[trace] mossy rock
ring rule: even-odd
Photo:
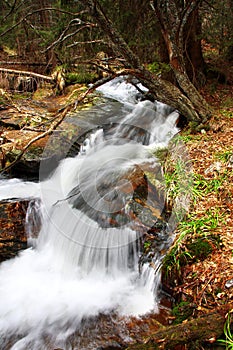
[[[89,84],[94,82],[98,77],[96,73],[83,70],[84,71],[76,72],[66,73],[65,77],[66,85],[83,84]]]
[[[182,323],[185,320],[192,316],[195,306],[190,304],[188,301],[181,301],[180,303],[174,306],[172,310],[172,314],[175,318],[175,319],[173,323],[176,324]]]

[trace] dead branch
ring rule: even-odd
[[[50,45],[44,50],[42,52],[44,53],[51,49],[57,45],[74,36],[79,32],[84,29],[87,28],[94,27],[97,25],[87,22],[85,22],[78,18],[74,18],[76,19],[71,20],[67,26],[61,34],[59,38]],[[77,25],[81,25],[82,23],[82,27],[79,28],[75,31],[66,35],[65,35],[69,29],[72,24]]]
[[[23,75],[28,76],[34,77],[40,79],[53,83],[54,81],[52,77],[44,75],[29,71],[13,70],[15,69],[0,68],[0,73],[13,74],[21,76]]]
[[[39,66],[39,67],[43,66],[47,66],[48,64],[49,63],[37,62],[30,62],[24,61],[26,62],[16,61],[0,61],[0,65],[6,65],[10,66],[12,65],[23,66],[21,65],[26,66]]]
[[[75,42],[67,46],[67,48],[69,48],[79,45],[83,45],[90,44],[99,43],[97,44],[101,43],[107,45],[108,45],[108,43],[103,41],[104,40],[99,39],[99,40],[83,41],[78,41],[80,42],[75,41]]]
[[[11,7],[9,11],[4,17],[2,21],[4,22],[13,12],[15,8],[17,1],[18,0],[14,0],[14,2]]]

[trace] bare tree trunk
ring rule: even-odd
[[[195,9],[188,19],[188,20],[184,28],[184,49],[183,47],[185,58],[185,64],[188,76],[193,84],[198,87],[203,85],[205,81],[205,64],[202,52],[201,41],[201,23],[199,18],[198,9]]]

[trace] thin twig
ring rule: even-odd
[[[108,43],[104,42],[104,41],[100,39],[98,40],[83,41],[75,42],[67,46],[67,48],[71,48],[77,45],[84,45],[89,44],[100,43],[108,45]]]
[[[56,8],[52,8],[48,7],[50,8],[44,8],[32,11],[27,14],[16,23],[12,26],[4,31],[4,32],[0,34],[0,38],[1,37],[5,35],[9,32],[11,31],[18,26],[29,17],[37,13],[47,11],[53,11],[68,14],[74,16],[76,16],[88,12],[85,10],[78,13],[73,13],[68,11],[62,10]]]
[[[44,53],[51,49],[57,45],[74,36],[82,30],[86,28],[92,27],[97,25],[90,23],[86,23],[79,19],[80,18],[76,18],[69,22],[69,23],[60,36],[60,37],[56,40],[44,50],[41,52]],[[65,35],[69,29],[71,24],[76,21],[77,21],[77,25],[83,24],[82,27],[79,28],[75,31],[66,35],[65,37]]]

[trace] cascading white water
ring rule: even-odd
[[[49,335],[53,340],[53,344],[62,347],[68,335],[78,328],[82,320],[103,313],[113,312],[123,315],[141,315],[157,307],[156,302],[154,270],[144,266],[144,271],[140,274],[138,269],[139,253],[139,234],[133,230],[129,224],[121,221],[116,216],[117,226],[113,227],[104,224],[106,214],[117,212],[123,208],[127,211],[127,203],[133,195],[133,189],[127,179],[122,179],[123,174],[132,170],[137,164],[142,170],[145,164],[157,162],[151,155],[151,150],[166,144],[177,131],[175,124],[178,115],[175,111],[168,115],[168,107],[147,101],[136,102],[135,91],[130,85],[123,82],[116,81],[103,86],[102,92],[125,103],[130,110],[110,135],[105,136],[102,129],[93,132],[84,143],[78,156],[63,160],[50,178],[40,183],[23,182],[16,180],[0,180],[0,198],[40,198],[42,227],[38,238],[33,237],[32,242],[34,247],[24,251],[17,257],[1,264],[0,277],[0,348],[4,348],[4,341],[11,335],[19,335],[10,349],[16,350],[25,349],[46,349],[43,339],[44,335]],[[146,132],[146,145],[133,141],[130,134],[133,126],[140,128]],[[126,184],[130,188],[125,196],[121,196],[121,190]],[[107,191],[100,190],[106,187]]]

